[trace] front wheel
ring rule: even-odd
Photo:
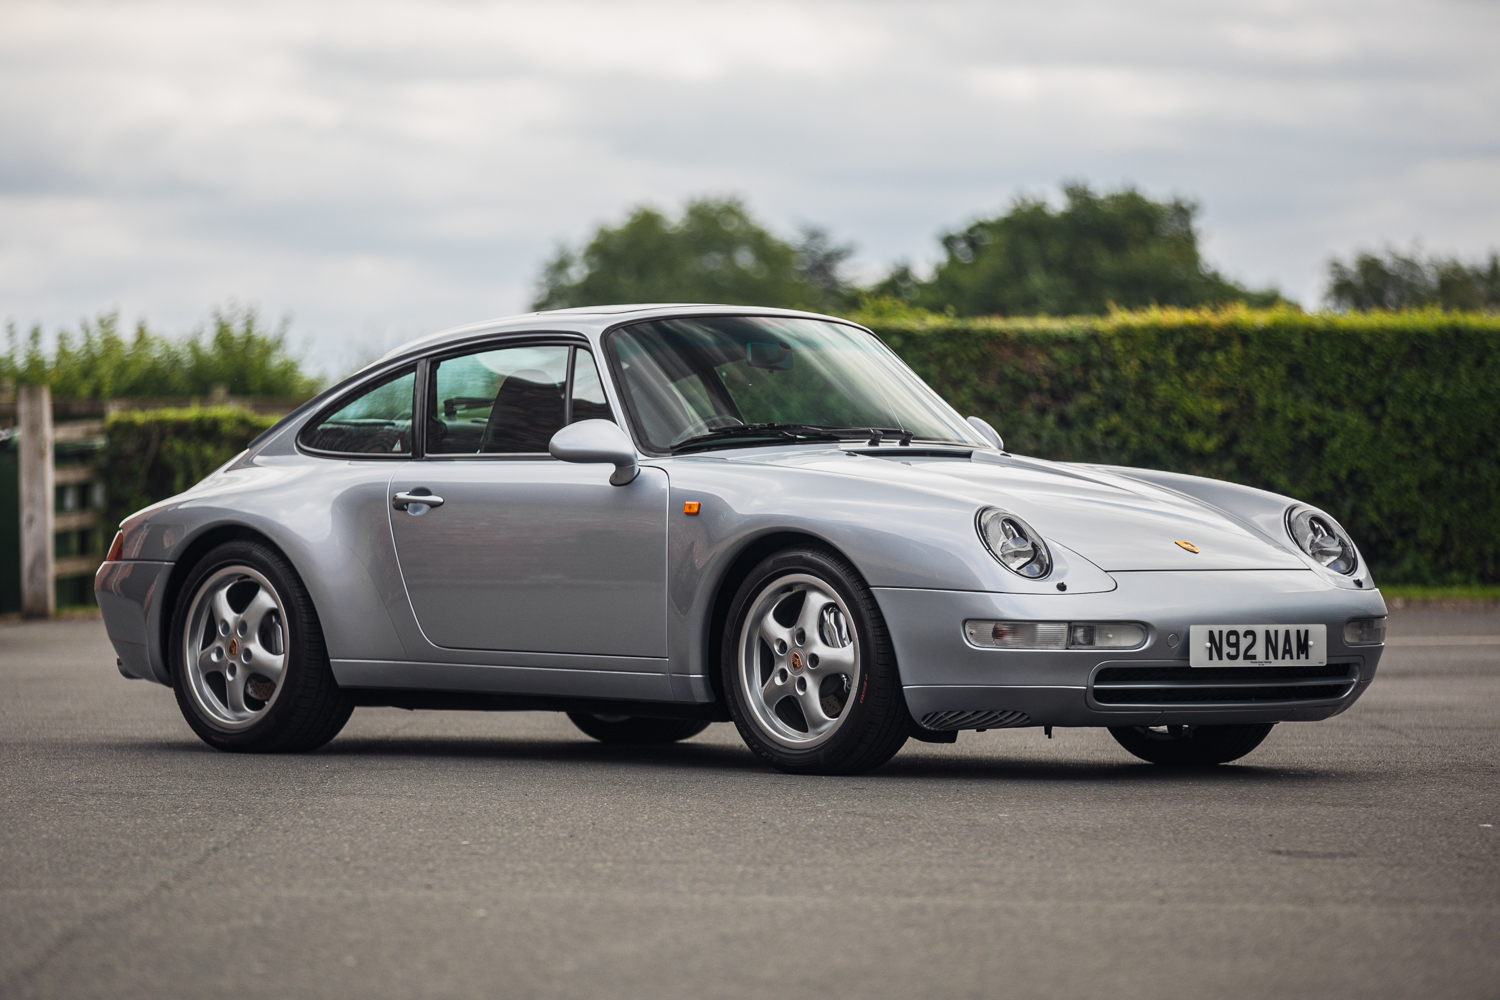
[[[909,723],[892,644],[872,593],[852,565],[835,554],[814,548],[795,548],[771,555],[752,570],[739,589],[728,613],[721,660],[722,682],[731,716],[748,747],[769,765],[789,773],[850,774],[865,772],[887,762],[905,743]]]
[[[709,722],[695,719],[669,719],[578,713],[568,712],[568,717],[578,729],[587,735],[606,744],[637,745],[665,744],[685,740],[708,728]]]
[[[1190,725],[1110,727],[1109,732],[1124,748],[1137,757],[1152,763],[1167,765],[1215,765],[1239,759],[1257,748],[1273,728],[1273,724],[1240,724],[1236,725]]]
[[[189,573],[178,600],[172,624],[169,652],[177,702],[189,726],[208,744],[222,750],[245,752],[299,752],[321,747],[339,732],[353,711],[353,703],[333,679],[317,614],[294,568],[276,550],[256,541],[233,541],[214,548]]]

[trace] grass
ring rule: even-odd
[[[1385,598],[1419,602],[1449,602],[1453,601],[1476,602],[1493,602],[1500,603],[1500,586],[1488,586],[1482,585],[1441,587],[1433,586],[1399,585],[1381,585],[1379,589]]]

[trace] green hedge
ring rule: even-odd
[[[104,424],[108,443],[103,456],[107,490],[107,513],[114,523],[145,506],[184,491],[240,452],[251,440],[278,420],[276,416],[262,416],[230,406],[119,412],[109,416]]]
[[[958,409],[990,420],[1015,452],[1058,460],[1120,464],[1203,475],[1273,490],[1319,505],[1344,522],[1383,581],[1419,584],[1493,584],[1500,578],[1500,316],[1435,312],[1337,314],[1237,308],[1218,311],[1155,310],[1068,319],[959,319],[911,314],[867,315],[862,319]]]
[[[861,317],[961,412],[983,416],[998,428],[1012,451],[1059,460],[1124,464],[1204,475],[1274,490],[1323,507],[1347,525],[1384,582],[1452,586],[1500,582],[1500,317],[1436,312],[1343,315],[1233,309],[1218,311],[1155,310],[1071,319],[958,319],[896,312]],[[120,413],[107,420],[110,511],[117,518],[187,488],[227,460],[275,420],[236,409],[206,408]]]

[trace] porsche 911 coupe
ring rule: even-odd
[[[1057,463],[1011,454],[989,423],[957,414],[869,330],[837,318],[777,309],[675,305],[598,307],[528,314],[431,335],[405,345],[297,409],[195,487],[126,518],[95,581],[98,601],[123,674],[172,687],[188,726],[213,747],[242,752],[309,751],[334,738],[356,707],[564,711],[585,734],[607,743],[671,743],[731,720],[757,757],[783,772],[849,774],[881,766],[910,739],[951,743],[961,730],[1105,726],[1128,752],[1155,764],[1220,764],[1249,754],[1279,722],[1324,720],[1349,708],[1372,681],[1383,649],[1386,608],[1359,550],[1333,516],[1291,498],[1215,480],[1149,470]]]

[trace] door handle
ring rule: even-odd
[[[424,492],[397,492],[392,499],[392,507],[397,510],[406,510],[409,504],[420,504],[429,507],[437,507],[442,506],[444,502],[443,498]]]

